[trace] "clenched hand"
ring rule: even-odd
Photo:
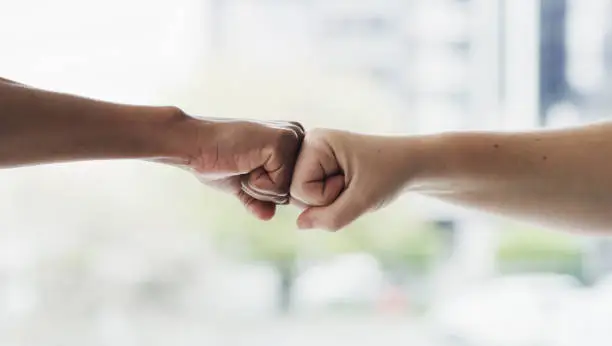
[[[291,194],[298,204],[307,205],[306,210],[298,217],[298,226],[303,229],[317,228],[335,231],[345,227],[364,213],[378,209],[392,201],[402,190],[410,174],[404,159],[406,148],[397,143],[398,139],[394,137],[371,136],[333,130],[318,129],[307,133],[296,166],[291,189]]]
[[[211,119],[202,120],[194,119],[198,122],[197,149],[189,161],[188,166],[197,176],[205,184],[237,196],[246,207],[260,219],[267,220],[274,216],[276,204],[287,204],[289,200],[289,190],[294,167],[304,135],[304,129],[299,123],[282,121],[272,122],[245,120]]]

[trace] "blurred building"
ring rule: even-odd
[[[475,100],[475,92],[470,82],[473,73],[479,73],[474,69],[473,42],[478,39],[470,29],[471,8],[478,2],[450,1],[361,1],[359,6],[343,1],[321,1],[317,11],[320,17],[319,46],[330,58],[329,64],[332,69],[343,70],[350,69],[372,77],[382,86],[403,100],[406,106],[407,122],[417,123],[421,131],[431,131],[436,129],[464,127],[469,121],[470,108]]]
[[[566,76],[566,34],[567,12],[567,0],[541,0],[540,23],[540,57],[539,61],[540,77],[539,95],[540,101],[540,110],[539,112],[540,124],[544,125],[546,122],[546,116],[554,105],[565,101],[569,96],[569,87]]]
[[[211,0],[213,21],[211,30],[215,49],[243,54],[266,62],[283,63],[291,60],[313,58],[331,73],[349,73],[371,78],[389,93],[398,97],[406,106],[406,122],[419,127],[423,131],[492,125],[499,98],[499,53],[498,26],[499,8],[497,1],[421,0],[410,1],[388,0],[347,1],[343,0],[261,0],[257,1],[229,0],[225,1]]]
[[[540,97],[541,101],[540,116],[543,124],[554,125],[558,123],[573,124],[609,118],[609,110],[612,106],[609,95],[612,88],[612,11],[612,2],[608,0],[581,1],[577,0],[541,0],[540,31],[541,43],[540,52]]]

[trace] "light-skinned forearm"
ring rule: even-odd
[[[408,155],[406,165],[414,168],[412,160],[418,162],[416,171],[407,168],[406,174],[411,181],[407,184],[410,190],[450,202],[487,211],[567,229],[602,232],[612,231],[612,123],[604,123],[570,129],[516,133],[453,133],[430,136],[401,139]]]
[[[193,131],[188,124],[194,119],[185,116],[178,108],[122,105],[94,100],[66,94],[51,92],[28,87],[6,79],[0,79],[0,168],[34,164],[83,160],[135,158],[150,159],[162,159],[174,162],[187,161],[195,148]]]

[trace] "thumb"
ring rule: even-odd
[[[333,231],[337,231],[347,226],[368,210],[367,204],[361,202],[359,197],[354,194],[351,189],[347,189],[331,204],[327,206],[312,207],[305,210],[298,218],[297,222],[300,229],[311,229],[315,228]]]

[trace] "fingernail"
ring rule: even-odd
[[[301,230],[313,229],[313,225],[312,220],[311,220],[307,218],[303,218],[298,221],[298,228]]]

